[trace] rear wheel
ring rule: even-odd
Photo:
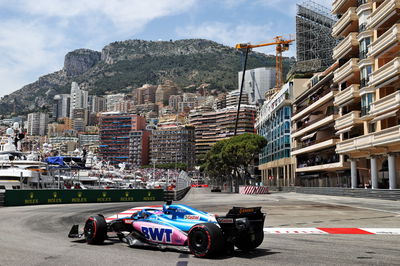
[[[107,225],[105,220],[103,216],[97,215],[88,218],[85,224],[84,231],[84,235],[87,243],[90,244],[102,244],[107,237]]]
[[[197,257],[209,257],[217,254],[223,251],[224,245],[224,237],[222,231],[220,227],[213,223],[204,223],[193,226],[190,230],[188,234],[188,245],[191,252],[193,254]]]
[[[241,250],[245,251],[249,251],[254,249],[261,245],[263,241],[264,237],[264,233],[262,227],[261,229],[255,230],[255,232],[251,234],[245,233],[247,234],[243,234],[236,238],[235,242],[235,246]]]

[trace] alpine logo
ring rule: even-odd
[[[171,241],[172,229],[162,228],[158,228],[146,227],[142,226],[141,229],[141,230],[145,237],[147,239],[159,242],[162,242],[171,243]]]

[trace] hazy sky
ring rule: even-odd
[[[65,53],[80,48],[87,48],[100,51],[102,47],[111,42],[130,39],[163,40],[193,38],[206,38],[230,46],[240,42],[262,43],[271,41],[273,36],[295,34],[295,21],[296,3],[301,3],[305,1],[286,0],[125,0],[0,0],[0,97],[8,94],[37,79],[41,76],[62,69]],[[330,9],[331,0],[314,0]],[[274,47],[258,49],[257,51],[274,54]],[[295,55],[295,48],[285,54],[291,56]]]

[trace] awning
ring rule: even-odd
[[[335,133],[337,135],[339,135],[343,133],[349,132],[353,127],[354,126],[351,126],[340,130]]]
[[[396,116],[396,114],[398,110],[394,110],[396,111],[392,111],[388,113],[386,113],[377,117],[372,120],[371,119],[371,123],[374,123],[381,120],[391,117]]]
[[[317,132],[312,132],[314,133],[305,136],[301,138],[301,141],[303,141],[307,139],[309,139],[315,136]]]

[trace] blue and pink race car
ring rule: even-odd
[[[234,207],[224,216],[217,216],[185,205],[168,202],[162,206],[155,206],[137,207],[107,218],[102,215],[91,216],[86,220],[83,232],[79,232],[78,225],[73,225],[68,236],[72,238],[84,238],[88,244],[102,244],[106,239],[116,238],[133,246],[152,246],[162,249],[172,247],[184,250],[188,250],[197,257],[209,257],[233,252],[235,246],[240,249],[246,251],[255,249],[262,243],[264,236],[263,228],[264,226],[265,214],[261,212],[261,207],[244,208],[240,207]]]

